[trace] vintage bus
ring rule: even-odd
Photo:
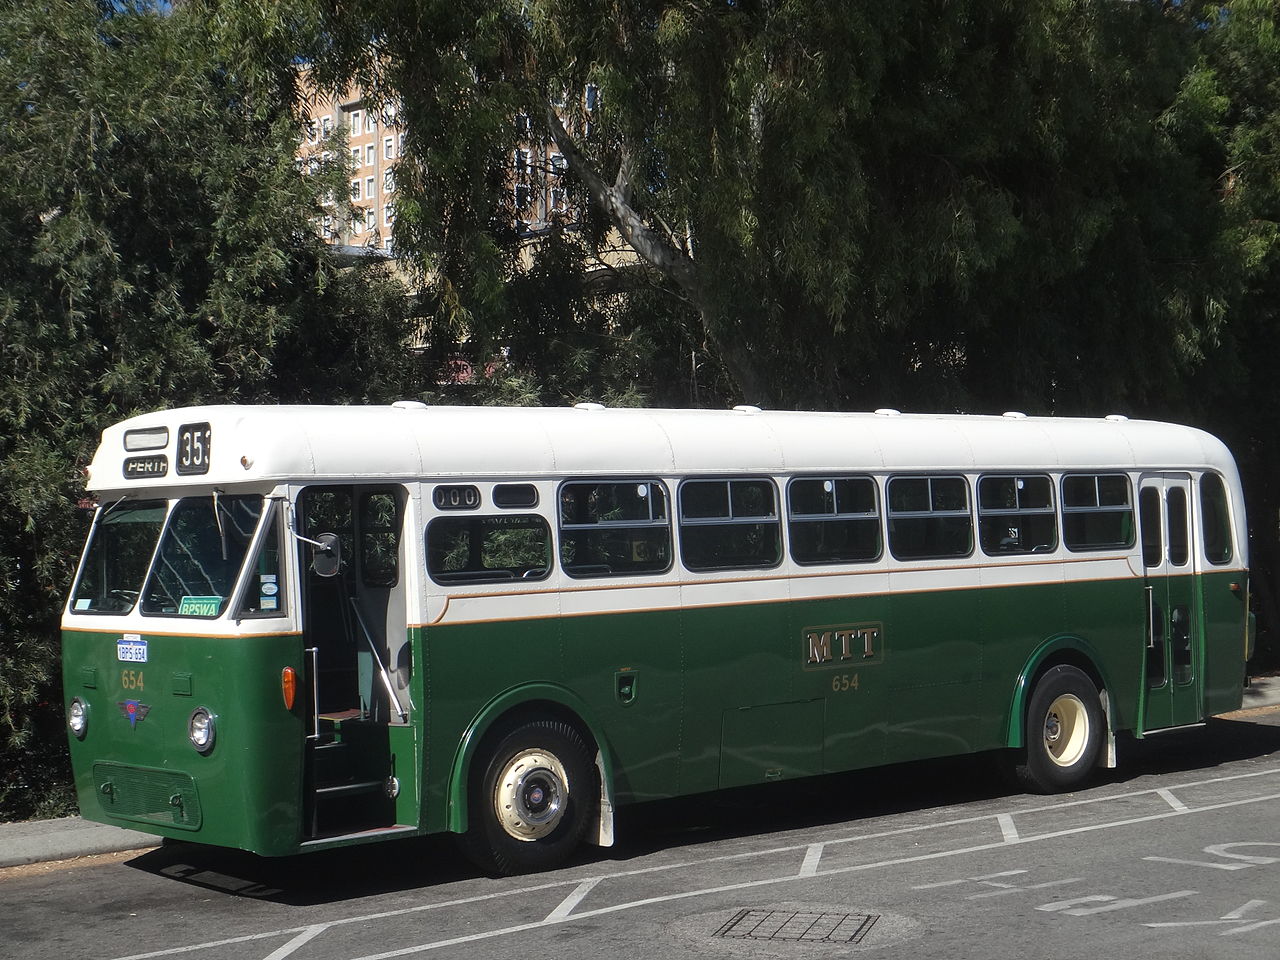
[[[610,845],[618,805],[939,756],[1005,750],[1032,790],[1070,790],[1116,759],[1116,737],[1195,723],[1240,706],[1249,642],[1246,524],[1237,468],[1221,441],[1188,426],[1126,420],[980,416],[616,409],[446,408],[405,401],[386,407],[208,406],[144,414],[106,429],[88,475],[97,511],[63,617],[64,682],[71,756],[82,816],[147,832],[277,856],[399,837],[455,832],[469,856],[494,873],[547,869],[583,842]]]

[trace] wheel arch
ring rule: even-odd
[[[573,726],[585,740],[593,755],[599,782],[599,799],[596,823],[588,827],[588,841],[601,846],[611,846],[613,842],[614,761],[600,726],[590,719],[590,712],[585,703],[570,690],[552,683],[525,684],[503,692],[481,708],[468,726],[455,751],[448,786],[446,827],[450,832],[463,833],[469,828],[468,805],[472,767],[477,757],[483,758],[487,748],[521,723],[534,720],[557,720]]]
[[[1073,666],[1085,673],[1097,687],[1106,723],[1106,753],[1108,766],[1114,766],[1114,732],[1111,691],[1113,687],[1096,649],[1085,639],[1072,635],[1059,635],[1045,641],[1027,658],[1015,681],[1010,700],[1006,726],[1005,745],[1010,748],[1021,748],[1026,746],[1024,734],[1026,711],[1037,682],[1044,673],[1055,666],[1066,665]]]

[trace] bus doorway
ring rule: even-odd
[[[404,488],[388,486],[327,485],[304,488],[298,497],[300,568],[302,576],[302,619],[310,710],[306,751],[305,828],[312,841],[393,826],[400,779],[413,773],[396,769],[394,728],[404,730],[409,720],[411,657],[407,629],[407,594],[403,572],[401,527],[406,499]],[[318,549],[317,543],[334,544],[330,550]]]
[[[1200,668],[1202,662],[1203,632],[1197,600],[1191,534],[1191,477],[1185,473],[1146,475],[1140,481],[1139,503],[1147,611],[1146,653],[1144,662],[1141,730],[1146,731],[1199,722],[1202,718],[1203,684]]]

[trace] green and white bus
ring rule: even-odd
[[[1224,444],[1198,429],[1150,421],[980,416],[614,409],[446,408],[405,401],[388,407],[210,406],[154,412],[107,428],[89,471],[97,512],[63,618],[64,683],[72,763],[83,817],[158,834],[277,856],[399,837],[455,832],[473,859],[495,873],[543,869],[562,861],[581,841],[610,845],[618,805],[932,757],[1005,749],[1032,790],[1069,790],[1116,761],[1116,737],[1194,723],[1240,707],[1250,641],[1245,513],[1236,466]]]

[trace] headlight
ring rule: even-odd
[[[215,725],[213,716],[207,708],[200,707],[193,712],[189,720],[188,729],[189,739],[196,750],[202,754],[210,753],[215,741]]]
[[[79,739],[83,740],[87,729],[88,715],[88,705],[77,696],[69,704],[67,717],[69,729]]]

